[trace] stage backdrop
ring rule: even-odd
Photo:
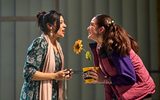
[[[104,100],[104,94],[103,85],[87,85],[83,83],[81,69],[87,65],[87,64],[84,58],[84,54],[78,56],[73,53],[73,47],[74,41],[78,39],[82,39],[84,44],[84,48],[88,49],[88,43],[87,36],[88,34],[86,30],[89,25],[91,18],[97,14],[101,13],[110,15],[115,19],[115,23],[117,23],[124,27],[138,42],[140,47],[140,52],[139,54],[143,60],[147,68],[150,72],[153,78],[156,83],[157,88],[156,93],[153,97],[153,100],[160,100],[159,79],[160,81],[158,71],[160,66],[159,63],[160,60],[158,55],[160,54],[159,48],[160,44],[158,41],[160,35],[158,34],[157,17],[157,1],[159,0],[0,0],[0,100],[18,100],[20,94],[21,88],[23,81],[23,67],[25,59],[26,52],[29,45],[34,38],[40,35],[40,32],[37,26],[35,16],[38,11],[48,11],[52,9],[59,10],[64,16],[67,26],[67,31],[64,38],[60,40],[65,56],[65,66],[73,69],[76,71],[71,80],[67,82],[66,96],[66,100]]]

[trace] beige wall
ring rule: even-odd
[[[76,72],[73,77],[73,79],[67,82],[68,88],[67,92],[68,100],[103,100],[104,96],[103,91],[103,85],[85,85],[82,80],[81,71],[80,73],[82,67],[87,65],[84,59],[83,55],[79,56],[75,55],[72,50],[72,46],[75,40],[79,38],[83,39],[83,41],[86,45],[88,42],[87,37],[87,33],[86,29],[92,17],[97,14],[102,13],[107,14],[111,16],[115,19],[115,22],[121,25],[128,30],[128,32],[136,38],[140,46],[140,54],[148,70],[153,70],[157,71],[159,69],[160,51],[159,43],[160,39],[159,40],[160,35],[158,34],[157,17],[157,2],[159,0],[0,0],[0,100],[18,100],[19,98],[20,90],[22,85],[23,79],[22,71],[26,52],[27,48],[31,42],[35,37],[39,35],[39,30],[35,21],[36,20],[31,18],[36,15],[38,11],[45,10],[55,9],[60,10],[64,16],[67,24],[67,31],[64,39],[60,40],[64,51],[65,57],[65,67],[73,68]],[[157,86],[159,82],[159,75],[156,73],[150,73],[155,81]],[[156,100],[160,99],[158,87],[157,88],[157,93],[152,97]],[[5,16],[11,16],[7,21]],[[21,17],[12,17],[15,16],[23,16],[23,18]],[[87,45],[84,46],[87,48]]]

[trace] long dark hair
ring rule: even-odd
[[[49,29],[47,28],[47,24],[53,25],[54,26],[54,30],[56,30],[53,32],[57,32],[59,30],[60,24],[60,16],[62,16],[62,14],[54,10],[52,10],[48,12],[43,11],[38,13],[36,17],[37,17],[38,26],[40,27],[41,31],[43,31],[45,33],[49,32]]]
[[[104,27],[105,29],[105,33],[103,35],[103,41],[102,45],[108,53],[109,52],[114,52],[112,51],[116,52],[121,55],[128,55],[130,50],[133,49],[137,54],[138,50],[138,45],[136,41],[131,37],[126,30],[114,22],[112,18],[111,17],[107,15],[100,14],[94,17],[96,18],[98,27]]]

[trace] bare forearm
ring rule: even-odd
[[[50,80],[55,79],[55,73],[46,73],[38,71],[37,70],[33,76],[32,75],[32,80]]]
[[[64,69],[66,70],[62,70],[54,73],[46,73],[38,71],[34,72],[36,73],[34,75],[33,73],[32,80],[54,80],[52,79],[59,80],[70,79],[72,75],[72,73],[73,73],[71,69],[67,70],[69,69]]]

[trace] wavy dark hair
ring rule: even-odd
[[[48,12],[43,11],[38,13],[36,17],[37,17],[38,26],[40,27],[41,31],[43,31],[45,33],[49,32],[49,28],[48,30],[47,25],[48,24],[55,26],[56,27],[53,27],[55,31],[54,30],[55,33],[59,30],[60,26],[60,16],[62,16],[62,14],[54,10],[52,10]]]
[[[131,35],[129,35],[127,31],[123,28],[114,22],[112,18],[110,16],[101,14],[97,14],[99,15],[95,16],[98,28],[103,27],[105,28],[105,33],[103,35],[103,40],[102,47],[104,47],[107,52],[113,52],[113,51],[121,55],[128,55],[130,50],[133,49],[137,54],[138,50],[138,46],[137,42],[133,39]]]

